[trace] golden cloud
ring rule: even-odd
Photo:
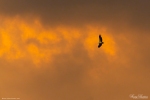
[[[99,49],[97,47],[99,41],[98,40],[98,35],[100,34],[103,36],[104,40],[104,44],[101,49],[103,53],[104,53],[109,56],[115,56],[116,54],[116,47],[115,42],[113,38],[110,34],[107,33],[106,28],[102,28],[91,26],[86,26],[86,28],[76,28],[70,27],[60,26],[53,28],[44,28],[44,24],[43,26],[38,18],[31,20],[33,21],[26,19],[17,16],[13,18],[9,18],[1,17],[2,20],[0,20],[2,24],[1,23],[0,32],[1,41],[0,50],[0,56],[9,61],[13,61],[19,59],[23,59],[30,60],[35,64],[37,65],[42,62],[46,62],[44,63],[50,62],[53,60],[53,56],[57,54],[64,53],[69,53],[73,52],[71,51],[74,46],[77,42],[80,42],[85,48],[88,52],[89,56],[92,58],[96,53]]]

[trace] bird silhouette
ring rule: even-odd
[[[99,36],[99,41],[98,48],[100,48],[104,42],[103,43],[102,38],[100,34]]]

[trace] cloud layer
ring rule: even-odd
[[[23,100],[101,100],[114,100],[118,99],[125,100],[130,100],[129,94],[136,94],[134,95],[142,94],[150,96],[150,92],[149,85],[150,81],[149,76],[149,60],[150,56],[149,49],[150,51],[149,29],[149,2],[147,1],[137,1],[139,0],[125,1],[89,1],[91,0],[83,1],[68,0],[60,1],[46,0],[42,1],[38,0],[18,0],[12,1],[4,0],[0,0],[0,55],[1,75],[0,78],[0,98],[20,98]],[[105,44],[99,49],[97,48],[98,42],[98,35],[101,34]]]

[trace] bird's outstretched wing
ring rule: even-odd
[[[102,42],[102,38],[100,34],[99,37],[99,41]]]
[[[99,49],[102,45],[103,44],[99,43],[98,47]]]

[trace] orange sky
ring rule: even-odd
[[[87,1],[86,3],[66,0],[63,2],[56,2],[47,0],[34,2],[34,0],[30,1],[22,0],[22,3],[18,0],[12,3],[4,0],[0,0],[0,70],[0,98],[19,98],[22,100],[132,100],[129,96],[131,94],[136,94],[134,95],[142,94],[150,97],[150,92],[149,85],[150,81],[149,76],[149,60],[150,56],[149,49],[150,51],[149,43],[150,45],[148,23],[150,20],[147,16],[147,11],[148,7],[146,2],[142,3],[137,0],[135,5],[131,6],[135,2],[127,1],[106,2],[102,1],[100,2],[96,0],[93,2]],[[98,37],[99,33],[102,35],[104,43],[101,48],[97,48],[99,42]],[[140,12],[143,16],[138,15]],[[97,13],[101,11],[101,15]],[[51,6],[47,5],[48,2]]]

